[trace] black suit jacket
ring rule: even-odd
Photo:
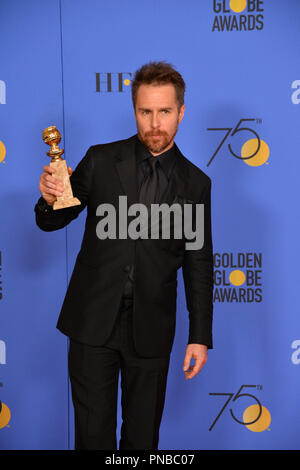
[[[135,262],[134,302],[133,309],[133,335],[137,352],[146,357],[165,356],[171,352],[175,332],[177,285],[177,270],[182,266],[187,307],[189,314],[189,334],[188,343],[200,343],[212,348],[213,280],[213,251],[211,231],[211,210],[210,206],[211,180],[206,174],[181,154],[175,143],[176,164],[163,202],[184,204],[188,202],[205,203],[205,234],[203,247],[198,250],[185,250],[185,239],[120,239],[110,239],[100,240],[96,234],[96,226],[100,219],[95,213],[99,204],[109,203],[115,206],[118,215],[119,195],[126,195],[128,208],[131,204],[139,202],[137,190],[135,146],[137,134],[128,139],[90,147],[84,157],[79,163],[70,178],[74,196],[80,199],[82,205],[43,213],[35,206],[37,224],[44,232],[63,228],[76,217],[87,206],[87,213],[84,235],[57,324],[59,330],[73,339],[92,345],[103,345],[112,331],[116,319],[129,266]]]

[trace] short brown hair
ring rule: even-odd
[[[172,84],[174,85],[178,106],[181,107],[184,103],[185,83],[180,73],[170,64],[163,61],[158,62],[150,62],[144,65],[139,69],[135,73],[131,89],[133,106],[135,108],[137,93],[139,86],[143,84],[152,84],[156,85],[167,84]]]

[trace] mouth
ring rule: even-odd
[[[153,134],[149,136],[153,138],[159,138],[163,136],[160,134]]]

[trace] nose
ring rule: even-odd
[[[154,112],[152,113],[151,126],[153,129],[157,129],[160,125],[159,117],[158,113]]]

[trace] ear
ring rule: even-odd
[[[185,110],[185,104],[183,104],[180,109],[178,119],[178,124],[180,123],[183,118]]]

